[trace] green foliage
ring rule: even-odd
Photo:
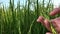
[[[44,2],[45,2],[45,0],[42,0],[42,3],[40,3],[41,1],[39,2],[39,0],[35,0],[33,1],[32,0],[30,1],[30,0],[26,0],[26,2],[25,5],[22,6],[22,8],[20,8],[21,7],[21,5],[20,5],[20,1],[18,0],[18,2],[17,2],[17,7],[15,8],[15,6],[14,6],[14,0],[10,0],[9,7],[7,9],[4,9],[5,6],[2,7],[0,7],[0,34],[45,34],[48,30],[41,23],[37,23],[37,21],[36,21],[39,16],[44,16],[44,17],[49,19],[49,18],[51,19],[49,15],[49,12],[53,9],[53,5],[52,2],[50,0],[48,0],[49,2],[48,3],[46,1],[47,4],[45,8],[45,3]],[[33,2],[33,5],[34,5],[33,8],[31,8],[31,6]],[[31,9],[33,9],[32,11]],[[32,1],[32,3],[31,2]],[[50,2],[51,2],[51,3]]]

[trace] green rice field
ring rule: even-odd
[[[54,6],[53,2],[52,2],[52,0],[48,0],[47,2],[45,0],[25,0],[26,2],[23,5],[20,4],[21,1],[20,0],[18,0],[17,4],[16,4],[17,6],[14,5],[14,2],[15,0],[9,0],[9,6],[7,7],[4,5],[1,6],[2,3],[0,3],[0,34],[44,34],[49,31],[45,28],[45,26],[42,25],[41,23],[38,23],[36,20],[37,20],[38,17],[40,16],[44,16],[45,18],[47,18],[47,19],[51,19],[59,16],[59,15],[57,15],[53,17],[49,15],[50,11],[53,10]],[[24,1],[24,0],[23,1]]]

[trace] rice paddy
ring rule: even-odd
[[[53,17],[51,16],[51,18],[50,18],[50,15],[49,14],[51,10],[53,10],[54,6],[51,0],[48,0],[48,2],[46,2],[45,0],[26,0],[25,5],[23,5],[21,6],[20,2],[22,1],[18,0],[18,2],[17,2],[17,7],[15,7],[14,2],[15,0],[9,0],[9,7],[6,7],[6,6],[2,5],[2,7],[0,7],[0,34],[44,34],[49,31],[41,23],[39,23],[36,21],[39,16],[44,16],[45,18],[50,19],[54,18],[54,17],[57,17],[57,16],[55,16]],[[6,7],[7,9],[4,8]],[[32,9],[31,6],[32,6]],[[24,0],[23,0],[24,1]],[[46,3],[45,2],[46,2]],[[2,4],[2,3],[1,3]],[[45,6],[46,5],[46,6]],[[21,8],[22,7],[22,8]],[[59,15],[58,16],[59,16]]]

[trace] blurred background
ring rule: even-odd
[[[60,15],[59,14],[54,16],[53,17],[49,15],[50,11],[51,11],[55,8],[60,7],[60,0],[0,0],[0,34],[45,34],[46,32],[50,32],[40,23],[39,23],[36,21],[39,16],[43,16],[48,19],[53,19],[51,18],[59,17]]]

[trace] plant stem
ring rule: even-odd
[[[50,22],[50,27],[52,31],[52,34],[58,34],[51,21]]]

